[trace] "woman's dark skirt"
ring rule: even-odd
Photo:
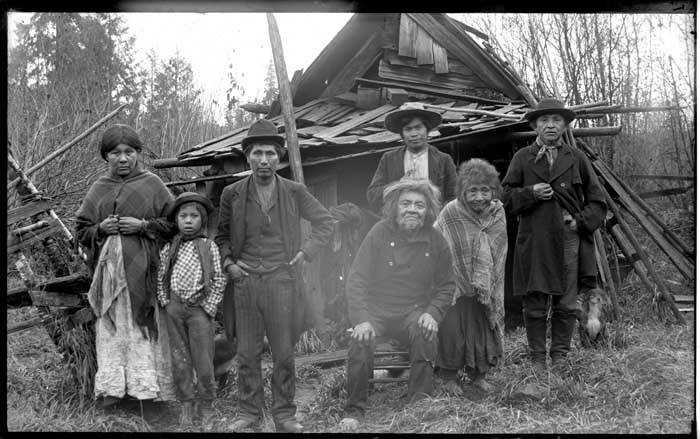
[[[476,297],[461,296],[447,312],[445,317],[441,323],[439,330],[437,367],[445,371],[456,371],[466,367],[468,372],[485,373],[496,365],[503,352],[502,343],[496,328],[492,329],[489,326],[486,306],[478,302]]]

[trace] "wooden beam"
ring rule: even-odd
[[[504,105],[510,102],[494,100],[471,95],[452,92],[447,89],[412,84],[404,82],[373,80],[357,77],[356,80],[361,83],[380,85],[388,87],[401,88],[412,91],[442,97],[460,100],[470,102],[474,102],[488,104],[495,104]]]
[[[322,95],[325,97],[334,96],[349,91],[352,87],[356,76],[363,76],[382,54],[381,46],[382,40],[382,33],[380,29],[369,37],[367,40],[353,56],[344,67],[327,86]]]
[[[40,213],[48,211],[51,207],[48,201],[44,199],[41,199],[36,201],[32,201],[26,204],[13,209],[7,212],[7,225],[9,226],[19,221]]]
[[[95,130],[119,113],[128,104],[123,104],[98,121],[65,145],[59,147],[59,148],[44,159],[31,167],[25,172],[26,176],[29,176],[40,169],[48,163],[65,152],[73,146],[85,138]],[[8,188],[12,187],[20,181],[19,177],[9,183]]]
[[[648,199],[683,194],[693,188],[693,186],[688,186],[684,187],[678,187],[659,190],[653,191],[643,192],[639,194],[639,197],[643,199]]]
[[[637,113],[646,112],[669,111],[677,111],[682,109],[681,107],[673,106],[647,107],[622,107],[619,105],[613,105],[615,106],[603,107],[597,107],[585,109],[577,112],[582,114],[593,113],[601,113],[605,114],[620,113]]]
[[[304,177],[298,143],[298,138],[296,132],[296,123],[293,108],[293,98],[290,83],[287,74],[287,69],[284,57],[282,42],[278,27],[275,19],[273,13],[266,13],[269,34],[278,83],[281,107],[284,120],[288,154],[294,180],[300,183],[304,184]]]
[[[324,140],[329,139],[343,133],[380,116],[396,108],[392,105],[384,105],[373,110],[368,111],[364,114],[353,118],[348,121],[333,127],[331,127],[316,134],[314,137],[319,138]]]
[[[51,221],[46,229],[40,232],[28,237],[16,237],[14,241],[19,243],[14,244],[7,247],[7,255],[11,254],[21,249],[25,248],[31,244],[38,242],[54,234],[61,231],[62,225],[59,221],[51,220]]]
[[[627,178],[634,179],[643,179],[660,180],[683,181],[693,181],[697,178],[694,176],[683,176],[661,175],[655,175],[637,174],[627,175]]]
[[[572,130],[577,137],[589,137],[610,136],[620,134],[622,126],[611,126],[609,127],[579,128]],[[527,131],[523,132],[516,132],[510,133],[505,136],[505,140],[508,141],[532,139],[536,138],[537,134],[535,131]]]
[[[80,295],[76,294],[60,293],[36,290],[34,289],[30,289],[29,294],[32,300],[32,306],[75,307],[83,305],[83,299]]]
[[[247,103],[242,105],[241,106],[242,109],[248,112],[259,114],[265,114],[269,113],[270,109],[270,105],[261,104],[257,103]]]

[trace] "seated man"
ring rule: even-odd
[[[437,329],[446,309],[450,306],[455,287],[451,254],[445,238],[433,227],[439,208],[439,190],[427,180],[409,180],[403,179],[388,186],[384,192],[383,219],[370,230],[359,248],[349,274],[346,289],[350,319],[354,326],[348,358],[347,382],[348,398],[345,416],[340,425],[342,430],[356,430],[359,426],[359,420],[364,414],[367,398],[368,384],[373,368],[373,353],[378,335],[397,338],[409,345],[410,374],[408,384],[408,398],[412,401],[431,394],[433,386],[433,367],[437,353]]]

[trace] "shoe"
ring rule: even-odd
[[[576,319],[575,315],[562,312],[558,310],[554,310],[552,313],[551,324],[552,340],[551,342],[550,353],[553,365],[565,359],[570,349],[571,340],[575,325],[576,325]]]
[[[194,405],[193,401],[183,401],[181,404],[181,409],[180,413],[179,422],[181,426],[191,426],[193,423]]]
[[[212,431],[214,424],[214,411],[212,407],[212,400],[201,400],[199,406],[201,419],[201,423],[203,430],[207,432]]]
[[[237,418],[234,422],[231,427],[232,432],[239,432],[243,430],[248,429],[253,427],[255,423],[255,420],[246,418]]]
[[[275,428],[277,432],[294,433],[300,433],[303,431],[303,427],[298,421],[291,419],[293,420],[288,420],[283,422]]]
[[[545,367],[546,355],[546,333],[547,323],[546,316],[542,317],[538,317],[528,316],[524,309],[523,314],[527,337],[529,355],[534,365],[538,368],[541,366],[546,369]]]

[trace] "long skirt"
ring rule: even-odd
[[[449,308],[439,328],[438,341],[438,355],[437,364],[439,368],[448,371],[455,371],[464,368],[469,372],[485,373],[497,364],[503,353],[502,340],[496,328],[490,328],[487,315],[488,311],[487,307],[479,302],[476,297],[461,296],[453,306]]]
[[[100,257],[104,264],[98,263],[97,270],[103,270],[95,275],[91,289],[91,294],[98,294],[104,289],[103,299],[111,301],[108,312],[96,320],[96,348],[98,368],[95,378],[95,397],[110,396],[120,398],[128,395],[138,399],[152,399],[160,401],[175,400],[175,390],[172,373],[168,333],[165,313],[156,305],[155,314],[158,330],[157,341],[143,334],[133,318],[130,297],[125,280],[125,274],[121,257],[121,247],[118,238],[106,243]]]

